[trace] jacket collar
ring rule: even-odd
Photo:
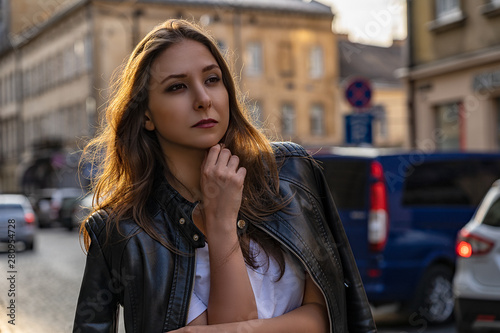
[[[164,221],[161,223],[169,223],[175,226],[193,247],[197,248],[205,246],[205,235],[197,228],[192,219],[192,214],[198,202],[193,203],[187,200],[178,193],[168,182],[164,176],[156,182],[158,185],[154,191],[153,200],[149,201],[153,204],[148,208],[157,221]]]

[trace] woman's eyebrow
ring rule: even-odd
[[[160,83],[162,84],[169,79],[174,78],[184,78],[188,76],[185,74],[173,74],[164,78]],[[202,71],[204,73],[213,69],[216,68],[220,70],[220,67],[216,64],[212,64],[203,68]]]
[[[173,74],[171,75],[170,75],[164,78],[160,83],[161,84],[162,84],[169,79],[174,78],[184,78],[188,76],[185,74]]]
[[[213,64],[209,65],[203,68],[202,72],[206,72],[211,70],[215,68],[220,69],[218,65],[216,64]]]

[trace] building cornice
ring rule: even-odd
[[[133,2],[137,4],[152,4],[173,5],[187,7],[202,7],[229,8],[235,10],[251,10],[269,12],[274,12],[296,14],[304,16],[312,16],[333,18],[334,14],[331,7],[314,0],[306,1],[300,1],[278,0],[271,1],[263,0],[134,0]],[[104,0],[102,1],[113,3],[128,3],[121,0]]]
[[[462,54],[445,59],[436,61],[430,63],[409,68],[408,69],[407,73],[401,76],[411,80],[416,80],[423,79],[471,68],[485,65],[496,62],[499,62],[500,56],[500,46],[488,49]]]

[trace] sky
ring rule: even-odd
[[[316,0],[330,6],[335,14],[333,28],[336,33],[348,33],[350,41],[383,46],[390,46],[393,39],[402,39],[406,38],[406,0]]]

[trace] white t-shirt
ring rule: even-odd
[[[288,252],[284,251],[285,265],[285,270],[284,274],[280,280],[276,281],[280,274],[279,264],[271,257],[267,261],[267,256],[256,242],[250,241],[250,249],[256,256],[256,262],[259,267],[255,270],[247,266],[247,270],[256,301],[259,319],[265,319],[279,316],[297,308],[301,305],[303,300],[306,274],[299,262]],[[192,292],[188,315],[187,323],[189,323],[200,315],[207,309],[210,285],[209,251],[207,244],[205,247],[196,249],[196,269],[194,287]]]

